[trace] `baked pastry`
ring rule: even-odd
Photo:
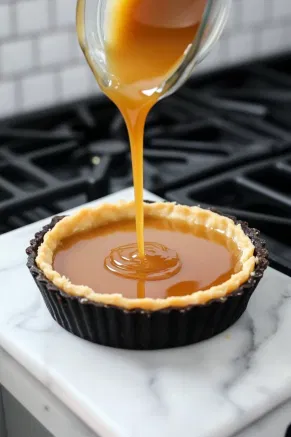
[[[137,280],[123,278],[118,271],[112,272],[102,263],[118,236],[118,244],[126,241],[134,230],[135,202],[121,202],[113,205],[104,204],[91,209],[84,209],[71,216],[54,218],[50,224],[37,233],[28,250],[28,267],[38,286],[53,318],[63,327],[75,335],[99,344],[130,349],[153,349],[180,346],[197,342],[208,338],[225,330],[237,320],[245,310],[249,300],[268,264],[268,253],[258,231],[249,228],[247,224],[210,210],[164,202],[153,202],[144,204],[146,242],[147,231],[157,239],[169,241],[180,256],[180,265],[173,263],[173,256],[166,268],[169,273],[159,281],[154,277],[141,277]],[[143,283],[143,296],[139,295],[138,286]]]

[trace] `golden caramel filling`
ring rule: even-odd
[[[158,219],[146,217],[145,222],[145,256],[143,260],[138,257],[138,251],[136,243],[135,224],[133,220],[125,220],[104,225],[92,230],[80,232],[63,240],[59,245],[54,256],[53,267],[55,271],[68,278],[73,284],[90,286],[96,293],[109,294],[119,293],[130,299],[147,297],[155,299],[176,296],[186,296],[222,283],[226,281],[241,268],[239,260],[241,254],[233,240],[225,236],[224,232],[219,232],[200,225],[191,226],[186,222],[179,220]]]

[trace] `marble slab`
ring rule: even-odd
[[[290,344],[291,321],[291,279],[270,268],[252,298],[247,311],[237,323],[225,333],[200,344],[174,350],[151,352],[137,352],[116,350],[91,344],[75,337],[60,328],[51,318],[25,265],[26,261],[25,249],[29,240],[46,220],[0,236],[0,283],[1,295],[0,318],[0,347],[23,367],[100,437],[194,437],[228,437],[239,431],[279,404],[291,397],[291,350]],[[127,189],[105,200],[127,199],[133,197],[133,189]],[[147,199],[156,199],[149,193],[145,193]]]
[[[290,400],[285,403],[255,422],[240,433],[235,435],[234,437],[290,437],[291,429],[291,402]]]

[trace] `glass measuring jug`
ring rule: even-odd
[[[155,88],[154,92],[158,94],[159,99],[173,93],[181,86],[182,86],[191,74],[195,66],[203,60],[211,50],[221,34],[227,21],[231,4],[231,0],[206,0],[203,16],[198,30],[193,41],[188,47],[174,71],[171,72],[168,77],[164,78],[159,85]],[[78,0],[77,9],[77,27],[79,42],[89,64],[97,80],[103,89],[112,85],[116,79],[110,70],[107,57],[105,40],[106,36],[106,11],[111,0]]]

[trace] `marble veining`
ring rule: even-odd
[[[154,352],[137,352],[116,350],[94,345],[73,336],[60,328],[51,318],[25,265],[26,261],[25,249],[33,235],[43,224],[37,223],[0,237],[0,276],[1,290],[0,331],[0,346],[27,370],[101,437],[176,437],[181,434],[185,437],[228,437],[236,433],[291,396],[291,349],[289,345],[291,322],[291,279],[270,268],[252,298],[247,311],[237,323],[226,332],[212,339],[197,345],[178,349]],[[113,201],[119,198],[132,198],[133,192],[131,188],[111,197]],[[146,198],[156,198],[147,192]]]

